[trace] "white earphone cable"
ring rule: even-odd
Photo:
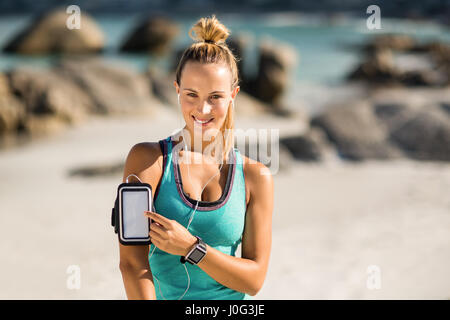
[[[204,190],[211,180],[218,174],[220,174],[221,170],[223,166],[223,160],[222,158],[221,164],[217,173],[212,176],[203,187],[196,201],[198,201],[197,202],[188,222],[186,229],[188,229],[192,222],[202,195]],[[187,287],[185,291],[177,300],[181,300],[185,295],[189,289],[190,285],[190,278],[189,273],[185,264],[183,264],[183,265],[185,269],[188,280],[188,282]],[[184,150],[187,152],[188,147],[186,143],[186,140],[184,134],[184,129],[181,129],[183,140],[184,146]],[[153,277],[157,280],[160,293],[164,300],[166,300],[161,290],[161,286],[159,281],[155,275],[153,273]],[[148,259],[150,260],[156,248],[155,244],[154,247]],[[189,181],[191,181],[189,166],[187,166]],[[180,106],[180,96],[178,93],[178,103]],[[232,102],[234,109],[234,99]],[[178,154],[177,156],[176,154],[177,158],[178,160]],[[127,177],[127,181],[128,183],[128,179]]]

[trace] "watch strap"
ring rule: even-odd
[[[196,244],[195,245],[192,249],[186,256],[186,257],[181,256],[180,258],[180,262],[184,264],[186,261],[193,265],[198,263],[196,263],[190,259],[189,260],[189,255],[196,249],[204,253],[203,257],[201,258],[199,262],[201,261],[206,254],[206,245],[205,243],[200,237],[196,236],[197,240]]]

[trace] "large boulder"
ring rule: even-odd
[[[450,46],[446,43],[435,41],[424,43],[417,43],[411,38],[407,36],[397,35],[376,37],[374,40],[365,46],[365,50],[366,54],[364,60],[346,77],[350,80],[361,80],[370,84],[390,86],[394,85],[412,87],[422,86],[427,87],[442,87],[450,85]]]
[[[275,174],[279,171],[283,171],[288,170],[293,162],[293,158],[291,154],[284,144],[282,144],[277,140],[273,142],[269,134],[266,139],[257,139],[254,141],[248,136],[237,134],[235,147],[240,151],[240,153],[251,160],[257,161],[267,166],[272,174]]]
[[[417,43],[411,36],[399,34],[388,34],[384,35],[380,35],[373,38],[367,43],[363,46],[365,51],[370,52],[387,49],[394,50],[403,51],[407,51],[412,49],[416,47]]]
[[[351,160],[380,159],[396,158],[402,155],[389,141],[389,135],[387,130],[379,122],[370,103],[366,101],[360,101],[352,104],[332,106],[327,109],[324,113],[315,117],[311,121],[311,125],[319,127],[324,130],[329,140],[334,143],[340,156],[345,159]]]
[[[237,59],[237,64],[239,75],[240,80],[244,83],[248,81],[247,77],[248,77],[244,69],[245,67],[245,63],[248,57],[248,53],[250,45],[254,40],[252,34],[245,32],[240,32],[235,35],[231,35],[231,37],[227,40],[227,44],[231,51]]]
[[[33,138],[44,137],[59,133],[66,129],[67,124],[64,120],[53,115],[41,114],[42,115],[31,114],[27,114],[23,127],[21,131],[25,132],[29,138]]]
[[[148,79],[151,91],[155,97],[165,104],[169,106],[177,107],[178,104],[177,99],[175,87],[173,83],[175,79],[175,75],[173,72],[167,73],[163,70],[153,65],[152,64],[144,74],[144,76]]]
[[[329,106],[325,112],[312,119],[311,125],[322,128],[331,142],[335,144],[338,152],[343,158],[352,160],[375,159],[388,159],[406,157],[422,160],[450,161],[450,114],[445,102],[448,94],[445,90],[422,90],[418,93],[412,94],[410,89],[380,90],[366,100],[346,105]],[[309,146],[305,142],[303,138],[303,146]]]
[[[333,146],[329,143],[325,134],[323,130],[318,127],[311,127],[310,129],[302,134],[284,137],[280,139],[280,143],[286,147],[291,154],[294,159],[304,161],[321,161],[326,159],[330,154],[335,153]]]
[[[390,142],[400,149],[407,156],[415,159],[432,160],[443,160],[448,161],[450,158],[449,145],[450,111],[448,101],[450,101],[450,90],[446,89],[424,88],[418,89],[403,88],[399,89],[384,89],[371,94],[371,102],[376,116],[388,133]]]
[[[400,74],[399,70],[395,67],[394,63],[393,54],[390,49],[382,49],[371,52],[364,61],[351,72],[348,76],[348,80],[363,80],[375,84],[398,84],[399,82],[398,77],[399,79]]]
[[[273,109],[267,104],[243,91],[240,91],[236,97],[235,103],[235,107],[234,111],[237,116],[246,116],[250,117],[273,112]]]
[[[423,108],[419,110],[415,110],[411,111],[409,117],[404,117],[404,121],[397,121],[396,125],[391,127],[390,136],[390,140],[400,147],[409,157],[421,160],[427,160],[450,161],[450,116],[439,106],[428,106],[428,108]],[[402,112],[400,109],[398,113]]]
[[[82,89],[75,85],[65,76],[52,69],[48,70],[28,68],[20,68],[8,72],[8,75],[11,88],[17,97],[24,103],[27,114],[55,116],[68,123],[73,123],[82,121],[92,108],[92,101],[88,95]]]
[[[276,43],[270,39],[264,39],[259,46],[259,59],[257,75],[254,79],[249,80],[244,89],[257,98],[265,102],[275,106],[281,106],[281,101],[291,82],[292,72],[296,68],[298,61],[297,51],[287,44],[281,43]]]
[[[10,90],[7,77],[4,74],[0,73],[0,136],[3,135],[17,132],[19,128],[25,117],[25,107],[21,101],[14,96]]]
[[[93,112],[100,114],[151,114],[160,103],[155,99],[150,90],[148,80],[144,75],[137,72],[126,66],[115,64],[109,64],[100,59],[63,59],[57,66],[57,72],[69,79],[81,89],[93,102]]]
[[[160,16],[152,16],[141,21],[135,29],[128,36],[121,46],[120,50],[126,52],[146,52],[158,55],[163,55],[168,53],[171,47],[172,42],[179,33],[179,27],[177,24],[166,17]]]
[[[161,105],[150,92],[148,80],[141,74],[129,68],[106,63],[100,59],[74,57],[68,58],[67,56],[48,69],[25,67],[11,70],[4,75],[0,74],[0,138],[9,133],[18,136],[33,137],[55,133],[72,124],[77,123],[86,118],[89,114],[155,115],[155,110]]]
[[[55,109],[51,109],[54,105],[47,109],[41,104],[41,98],[37,92],[38,91],[45,96],[45,91],[44,86],[38,89],[30,79],[24,80],[21,84],[27,83],[22,87],[14,81],[14,86],[10,86],[8,79],[5,75],[0,75],[0,147],[6,147],[24,143],[27,139],[51,134],[60,131],[67,126],[67,118],[61,117],[60,110]],[[35,101],[31,107],[27,103],[33,101],[29,96],[34,96],[39,102]],[[38,79],[43,80],[39,76],[34,80]],[[18,75],[15,72],[13,78]]]
[[[81,15],[81,29],[69,29],[66,24],[69,16],[64,10],[54,10],[37,18],[27,27],[16,36],[4,47],[4,51],[25,54],[71,53],[89,53],[101,51],[104,47],[105,39],[103,32],[91,17],[83,11]]]

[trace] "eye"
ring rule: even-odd
[[[223,97],[219,95],[214,95],[212,96],[216,99],[219,99]]]
[[[188,96],[194,97],[197,96],[193,93],[189,93]]]

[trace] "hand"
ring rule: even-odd
[[[144,215],[153,220],[151,226],[149,234],[152,242],[157,248],[170,254],[184,256],[186,256],[197,241],[197,238],[191,234],[187,229],[175,220],[171,220],[157,213],[145,210]]]

